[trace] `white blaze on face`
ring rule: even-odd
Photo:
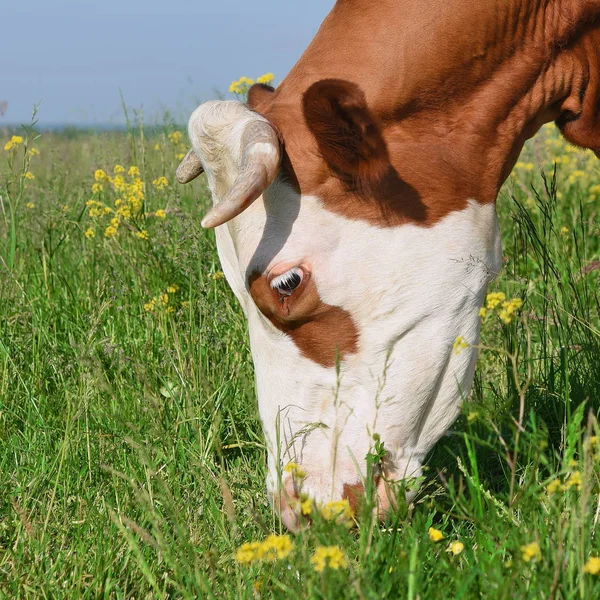
[[[500,238],[494,205],[469,201],[466,209],[452,213],[430,228],[408,225],[385,229],[328,212],[317,197],[300,197],[288,186],[277,180],[258,201],[233,221],[217,229],[217,243],[226,276],[248,315],[251,346],[256,373],[259,408],[269,452],[268,491],[276,492],[282,466],[291,461],[300,463],[307,475],[301,490],[321,502],[342,497],[345,485],[356,485],[364,474],[365,456],[372,447],[372,435],[377,432],[386,446],[388,477],[399,478],[418,475],[425,455],[456,418],[461,402],[470,392],[477,352],[471,347],[456,354],[452,347],[458,335],[475,345],[479,336],[479,312],[488,284],[501,266]],[[246,288],[249,273],[276,270],[278,265],[307,265],[323,303],[343,309],[351,316],[358,334],[358,351],[343,358],[338,374],[334,367],[324,367],[304,355],[290,336],[280,331],[260,312]]]

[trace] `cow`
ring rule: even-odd
[[[567,141],[600,154],[600,0],[338,0],[300,59],[276,89],[257,84],[249,90],[248,101],[210,101],[199,106],[188,120],[191,148],[176,172],[182,184],[205,172],[215,205],[202,220],[203,227],[214,228],[223,271],[247,318],[260,415],[268,451],[267,491],[285,526],[295,531],[302,523],[298,499],[308,497],[318,503],[345,499],[354,504],[365,488],[366,458],[378,438],[386,453],[372,475],[381,517],[395,505],[392,482],[421,478],[425,456],[456,419],[474,376],[480,325],[479,313],[488,287],[501,268],[501,242],[494,203],[525,142],[547,122],[555,121]],[[462,351],[452,349],[459,335],[470,345]],[[290,462],[300,465],[296,470],[283,468]]]

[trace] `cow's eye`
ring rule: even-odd
[[[301,268],[295,267],[272,279],[270,283],[270,287],[277,290],[282,296],[290,296],[299,286],[302,282],[304,276]]]

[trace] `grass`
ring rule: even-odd
[[[256,410],[251,359],[243,316],[220,271],[212,233],[201,230],[199,220],[209,201],[204,181],[185,187],[173,185],[173,174],[185,140],[171,124],[150,134],[132,126],[127,133],[36,136],[34,127],[18,133],[24,140],[0,154],[0,435],[0,598],[475,598],[600,598],[590,558],[600,555],[598,535],[600,455],[596,418],[600,395],[600,333],[598,277],[600,242],[598,167],[589,154],[568,148],[549,127],[530,143],[498,200],[506,265],[492,289],[523,300],[523,310],[506,324],[493,309],[483,318],[481,355],[472,396],[460,419],[429,456],[422,491],[413,504],[400,507],[382,526],[372,520],[367,500],[360,523],[354,530],[316,515],[312,527],[291,539],[294,551],[280,560],[239,563],[233,557],[242,543],[264,540],[270,533],[285,534],[269,507],[264,486],[266,454]],[[114,179],[114,165],[123,165],[125,187],[143,181],[140,212],[119,217],[116,234],[105,238],[119,194],[131,209],[129,186],[117,194],[98,168]],[[316,569],[311,557],[319,546],[337,546],[344,556],[339,568]],[[465,546],[458,555],[447,550],[457,540]],[[429,528],[442,532],[442,541],[431,541]],[[165,188],[151,183],[163,175],[169,180]],[[139,166],[140,175],[127,175],[130,165]],[[104,186],[92,195],[92,184]]]

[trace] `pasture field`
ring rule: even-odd
[[[266,452],[257,415],[252,366],[244,318],[220,271],[213,234],[199,227],[209,199],[204,178],[185,188],[174,183],[174,172],[188,139],[172,122],[151,130],[134,127],[127,132],[36,134],[34,128],[5,132],[0,143],[0,598],[404,598],[600,598],[600,444],[596,417],[600,400],[600,163],[590,154],[566,146],[553,127],[545,127],[526,149],[498,199],[505,260],[482,315],[481,353],[473,392],[459,420],[429,456],[421,493],[381,525],[371,518],[372,495],[368,495],[358,527],[347,528],[348,517],[311,506],[312,527],[288,538],[269,507],[264,486]],[[375,447],[368,463],[374,466],[386,448]]]

